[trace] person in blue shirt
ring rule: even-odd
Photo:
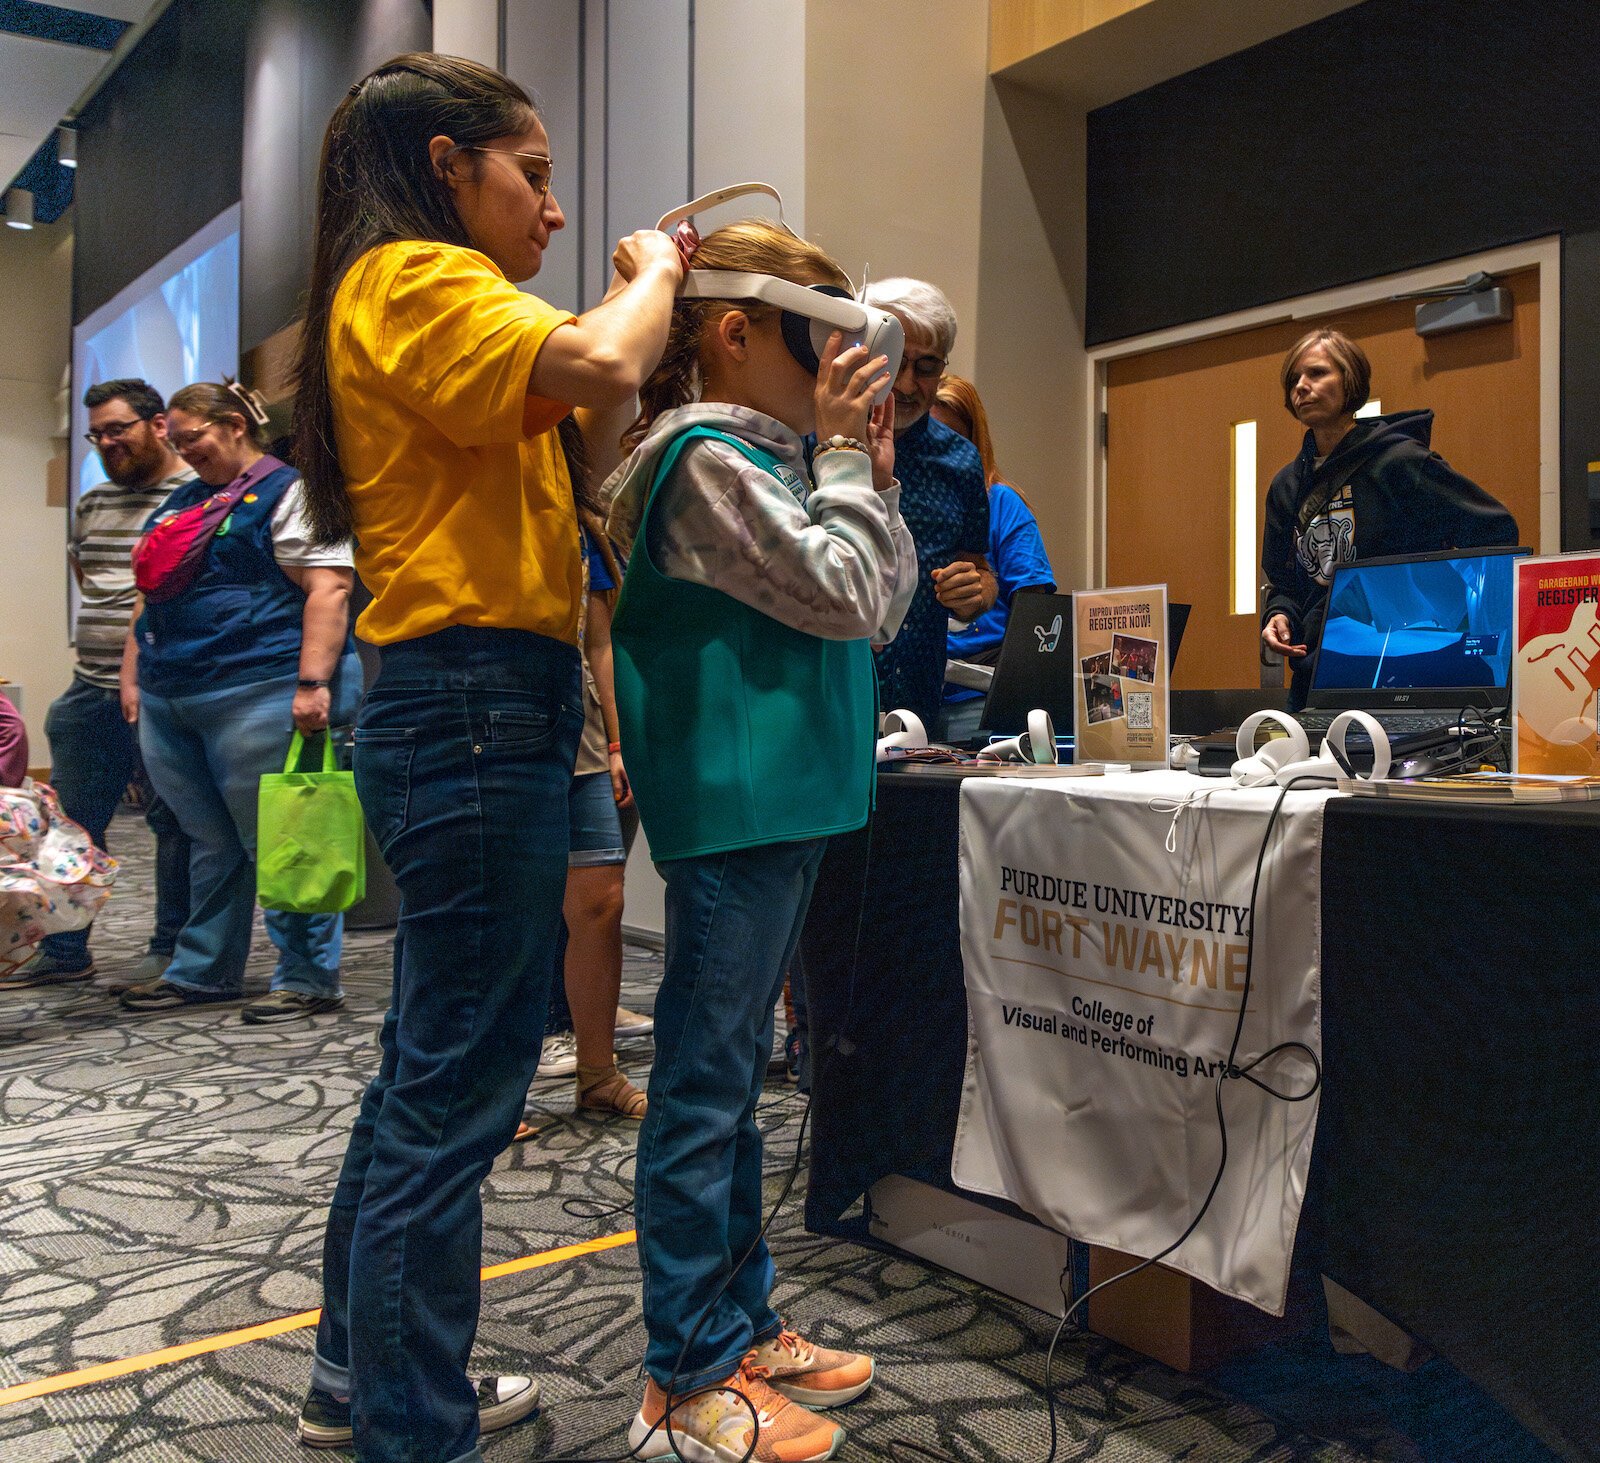
[[[949,372],[941,379],[931,411],[932,417],[972,443],[980,456],[988,489],[989,513],[988,559],[999,585],[994,605],[969,625],[952,619],[946,643],[947,660],[993,666],[1004,637],[1012,601],[1018,590],[1035,589],[1053,593],[1056,587],[1053,571],[1033,512],[1021,492],[1003,480],[998,470],[986,412],[974,384]],[[935,738],[942,741],[962,741],[976,734],[984,703],[984,692],[947,680]]]
[[[900,632],[876,657],[880,710],[909,709],[931,730],[942,705],[948,620],[974,621],[993,606],[999,589],[987,559],[990,514],[982,464],[973,445],[929,415],[956,336],[956,315],[946,295],[932,284],[909,278],[887,278],[868,287],[866,302],[895,314],[905,330],[905,351],[893,388],[896,473],[902,485],[901,512],[917,546],[918,585]]]

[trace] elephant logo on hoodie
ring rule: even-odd
[[[1353,495],[1349,486],[1345,485],[1339,489],[1325,511],[1312,519],[1298,537],[1297,556],[1301,569],[1319,584],[1330,584],[1334,567],[1356,561]]]

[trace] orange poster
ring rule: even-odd
[[[1600,774],[1600,605],[1600,553],[1517,559],[1515,566],[1515,597],[1513,695],[1514,730],[1513,769],[1524,774]]]

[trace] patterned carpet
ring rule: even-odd
[[[320,1228],[355,1104],[375,1058],[375,1037],[388,984],[389,936],[368,931],[346,941],[347,1009],[298,1027],[244,1028],[233,1006],[173,1014],[127,1015],[101,990],[80,987],[0,996],[0,1388],[146,1354],[299,1313],[317,1304]],[[1043,1459],[1047,1437],[1039,1387],[1050,1326],[1039,1314],[916,1263],[805,1234],[793,1199],[774,1228],[782,1308],[811,1334],[875,1352],[881,1381],[848,1414],[847,1458],[887,1458],[896,1437],[935,1445],[967,1463]],[[1401,1431],[1375,1364],[1333,1363],[1324,1337],[1240,1373],[1232,1394],[1088,1337],[1065,1342],[1057,1358],[1062,1460],[1392,1460],[1465,1457],[1450,1440],[1419,1443]],[[8,1463],[277,1463],[306,1458],[291,1435],[308,1368],[312,1332],[304,1327],[32,1399],[0,1403],[0,1457]],[[477,1360],[485,1370],[539,1370],[548,1404],[537,1419],[485,1441],[488,1463],[623,1453],[643,1342],[634,1247],[626,1245],[486,1281]],[[535,1084],[541,1137],[505,1155],[486,1186],[486,1265],[630,1229],[628,1212],[579,1218],[562,1205],[586,1199],[585,1215],[628,1202],[634,1125],[573,1115],[566,1082]],[[135,961],[148,931],[151,844],[141,821],[123,816],[112,828],[123,879],[95,934],[96,955],[106,975]],[[776,1079],[763,1106],[773,1199],[792,1158],[803,1102]],[[649,1010],[658,958],[630,950],[624,1003]],[[1507,1450],[1518,1436],[1499,1424],[1474,1442],[1473,1457],[1541,1457]],[[1455,1395],[1401,1378],[1408,1406]],[[251,987],[264,986],[270,955],[258,928]],[[622,1054],[641,1081],[651,1053],[648,1039]],[[1254,1386],[1277,1416],[1238,1399]]]

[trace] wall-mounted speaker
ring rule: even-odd
[[[1514,301],[1509,290],[1502,286],[1423,301],[1416,306],[1415,329],[1418,336],[1427,337],[1508,321],[1512,318]]]

